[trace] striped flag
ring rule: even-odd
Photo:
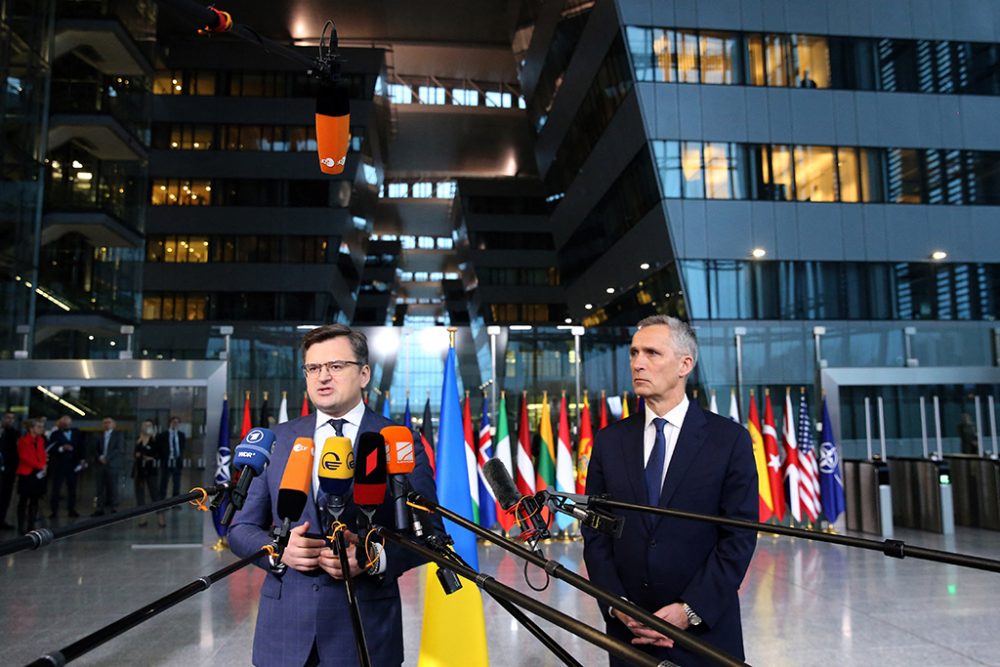
[[[542,407],[539,422],[538,432],[540,441],[536,465],[536,491],[541,491],[555,487],[555,443],[553,435],[549,400],[547,390],[543,394]],[[550,514],[547,508],[542,508],[543,518],[548,522]]]
[[[751,438],[758,479],[759,505],[759,521],[764,522],[768,521],[773,513],[773,504],[768,476],[768,472],[760,423],[753,390],[750,390],[750,397],[749,420],[748,428]]]
[[[310,414],[310,410],[307,392],[303,391],[303,399],[301,409],[300,416],[306,416]]]
[[[482,410],[481,426],[479,432],[477,459],[478,497],[480,503],[479,510],[479,526],[489,529],[496,523],[497,507],[497,502],[491,488],[484,477],[483,466],[487,460],[493,457],[492,436],[489,417],[488,402],[484,395]]]
[[[512,480],[516,478],[516,471],[512,454],[509,432],[505,392],[502,391],[498,410],[497,443],[495,450],[495,456],[503,462]],[[514,523],[514,519],[512,515],[506,512],[497,504],[495,511],[501,526],[505,532],[509,532]]]
[[[288,413],[287,396],[287,392],[282,390],[282,397],[281,402],[279,408],[278,419],[278,423],[284,423],[289,421]]]
[[[737,399],[735,389],[731,389],[729,416],[731,420],[737,423],[741,423]]]
[[[781,475],[781,460],[778,448],[775,424],[769,390],[765,389],[765,412],[763,432],[764,449],[767,459],[767,469],[772,501],[772,511],[779,521],[783,520],[786,508],[784,494],[784,490]]]
[[[783,476],[789,509],[792,517],[796,522],[801,522],[803,514],[800,489],[802,482],[800,471],[799,453],[796,435],[793,411],[790,395],[790,389],[786,388],[786,393],[782,434],[783,438],[783,447],[785,456],[783,466]]]
[[[820,491],[818,467],[815,452],[812,420],[810,418],[804,389],[801,394],[798,421],[798,461],[800,469],[800,479],[801,483],[800,492],[801,497],[800,502],[810,521],[816,522],[820,513]]]
[[[601,407],[599,415],[599,419],[598,430],[602,430],[608,426],[609,422],[608,418],[606,394],[602,389],[601,396]]]
[[[519,492],[523,495],[533,495],[536,491],[536,474],[532,456],[532,446],[527,407],[527,394],[525,390],[522,394],[518,428],[518,442],[516,471],[517,475],[516,482]]]
[[[717,401],[716,394],[715,390],[712,390],[710,398],[710,402],[709,409],[713,414],[719,414],[718,406]]]
[[[479,509],[477,450],[477,441],[474,436],[471,414],[469,392],[466,391],[463,412],[463,427],[469,488],[472,507],[473,521],[478,523],[480,514]]]
[[[561,396],[556,457],[555,490],[562,493],[576,493],[576,477],[574,471],[573,456],[568,421],[567,404],[564,390]],[[559,528],[564,531],[572,525],[575,521],[572,517],[559,513],[556,518],[556,522]]]
[[[583,408],[581,413],[579,431],[579,445],[577,465],[576,493],[581,494],[585,494],[587,475],[587,471],[592,451],[593,441],[593,437],[591,417],[587,395],[585,391]]]

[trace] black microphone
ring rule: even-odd
[[[494,457],[486,461],[483,466],[483,474],[487,483],[493,491],[502,509],[509,513],[514,512],[517,523],[521,530],[520,539],[529,543],[532,550],[540,551],[537,546],[538,539],[548,539],[550,535],[545,521],[541,514],[541,508],[534,496],[521,496],[504,463],[499,459]]]
[[[263,473],[269,463],[270,457],[276,437],[274,433],[268,429],[262,428],[253,428],[246,435],[243,440],[236,448],[233,454],[234,464],[239,467],[239,480],[230,495],[230,501],[220,522],[223,526],[228,526],[231,522],[236,511],[243,508],[252,480]]]
[[[602,533],[610,535],[617,539],[622,536],[625,518],[590,506],[591,496],[585,495],[560,493],[544,490],[535,495],[536,500],[540,501],[543,505],[548,505],[550,509],[571,516],[580,521],[581,525]]]
[[[360,544],[366,545],[368,533],[370,532],[374,514],[378,506],[385,502],[387,482],[386,447],[384,436],[376,432],[365,432],[358,435],[354,485],[354,501],[366,518],[358,521],[358,535]],[[358,562],[362,569],[367,569],[367,563],[361,559],[374,560],[378,553],[366,553],[367,549],[358,549],[356,553]]]

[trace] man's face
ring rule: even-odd
[[[64,416],[59,418],[57,422],[57,427],[61,430],[67,430],[71,428],[72,424],[72,419],[68,416]]]
[[[179,427],[179,419],[175,418],[174,418],[170,420],[169,424],[169,428],[172,430],[177,430]]]
[[[113,430],[115,426],[115,421],[110,418],[106,418],[102,420],[103,428],[105,431],[109,430]]]
[[[334,375],[323,366],[318,375],[306,377],[307,391],[310,399],[317,409],[332,415],[342,415],[354,407],[361,399],[362,389],[367,386],[370,379],[370,368],[366,366],[360,368],[355,364],[349,364],[339,375]],[[339,336],[312,345],[306,352],[304,359],[305,364],[324,364],[331,361],[357,361],[347,336]]]
[[[630,350],[630,363],[635,394],[650,400],[662,399],[676,392],[683,383],[693,367],[693,360],[689,355],[677,353],[673,344],[670,329],[667,325],[653,325],[643,327],[634,334]]]
[[[4,413],[2,419],[2,426],[10,428],[14,426],[15,420],[15,415],[12,413]]]

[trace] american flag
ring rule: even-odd
[[[812,420],[810,419],[805,394],[800,397],[798,432],[798,463],[800,484],[799,489],[800,504],[812,522],[816,522],[821,512],[820,490],[818,465],[815,455],[815,445]]]

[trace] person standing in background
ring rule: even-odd
[[[68,516],[72,518],[80,517],[76,510],[76,497],[77,469],[84,455],[83,437],[79,430],[72,427],[72,418],[68,415],[63,415],[57,420],[56,428],[49,436],[47,450],[52,481],[49,519],[57,518],[60,504],[62,487],[65,482],[67,493],[67,504]]]
[[[16,480],[19,459],[17,446],[18,434],[15,415],[10,412],[5,412],[0,421],[0,530],[7,530],[14,529],[13,525],[7,523],[6,518]]]
[[[17,475],[19,499],[17,509],[18,534],[24,534],[35,529],[39,500],[44,488],[44,479],[47,467],[45,450],[44,419],[30,419],[25,421],[26,434],[17,441],[19,461]]]
[[[149,492],[150,500],[154,502],[161,499],[158,490],[157,469],[156,471],[157,456],[155,444],[156,426],[151,420],[143,420],[140,433],[136,441],[134,451],[132,473],[137,506],[146,505],[146,490]],[[165,526],[165,518],[162,513],[158,513],[158,520],[161,527]],[[138,520],[138,526],[147,526],[147,519],[145,515]]]
[[[106,509],[113,514],[117,509],[118,501],[118,487],[123,468],[124,450],[124,434],[115,430],[116,423],[111,417],[105,417],[102,422],[103,431],[99,436],[95,469],[97,482],[97,508],[92,516],[103,516]]]
[[[186,443],[186,434],[179,429],[180,419],[175,416],[170,418],[168,430],[157,435],[157,446],[161,465],[160,470],[159,493],[161,499],[167,497],[168,479],[172,482],[172,491],[171,496],[179,495],[184,452]]]

